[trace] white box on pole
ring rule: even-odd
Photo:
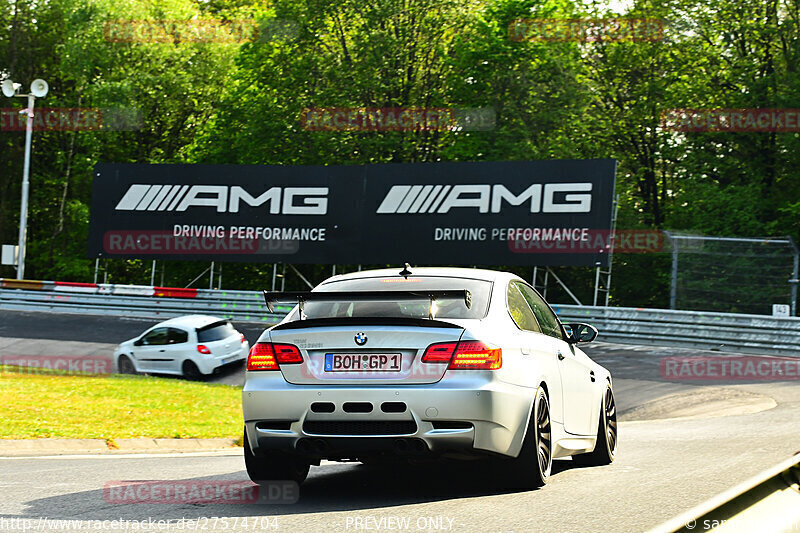
[[[9,244],[7,245],[3,244],[2,247],[2,265],[7,265],[16,266],[18,262],[18,246]]]

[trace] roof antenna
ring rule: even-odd
[[[410,271],[411,265],[408,263],[404,263],[404,269],[398,273],[400,274],[398,275],[404,276],[405,280],[406,279],[413,273]]]

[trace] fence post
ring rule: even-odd
[[[597,265],[595,275],[595,285],[593,301],[593,306],[597,306],[599,288],[600,278],[600,273],[601,267]]]
[[[668,240],[669,239],[672,249],[671,281],[670,288],[670,309],[676,309],[677,291],[678,258],[678,247],[677,240],[673,237],[671,233],[667,231],[662,231]]]
[[[794,240],[791,236],[787,236],[793,248],[793,270],[792,279],[790,280],[791,288],[791,316],[797,316],[797,303],[798,283],[800,283],[799,274],[800,259],[797,246]]]

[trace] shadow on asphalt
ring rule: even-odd
[[[79,492],[29,501],[24,512],[14,518],[35,518],[46,516],[52,519],[98,520],[146,520],[151,517],[155,520],[198,519],[206,517],[242,517],[275,516],[388,508],[404,505],[525,492],[507,488],[497,468],[481,462],[455,462],[396,466],[336,465],[312,468],[310,477],[300,488],[300,500],[292,504],[243,504],[239,503],[187,504],[119,504],[106,502],[103,489]],[[248,478],[242,470],[234,474],[184,479],[180,482],[239,481]],[[570,460],[556,460],[553,466],[553,475],[557,478],[560,473],[573,468]]]

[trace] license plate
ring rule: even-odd
[[[354,371],[383,372],[398,372],[401,370],[402,354],[339,354],[327,353],[325,356],[325,364],[324,368],[326,372],[350,372]]]

